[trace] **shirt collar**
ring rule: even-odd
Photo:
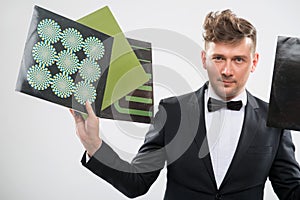
[[[243,104],[244,107],[247,103],[247,94],[245,88],[238,96],[234,97],[231,101],[237,101],[241,100]],[[217,99],[223,101],[222,98],[217,95],[211,85],[212,84],[208,84],[207,95],[207,96],[206,100],[207,102],[209,97]]]

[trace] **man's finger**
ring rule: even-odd
[[[74,118],[76,124],[84,122],[84,120],[81,115],[81,114],[77,112],[72,109],[69,109],[70,112]]]
[[[86,101],[86,109],[89,116],[93,116],[96,117],[95,113],[94,112],[90,103],[91,102]]]
[[[73,117],[75,117],[75,113],[74,110],[70,109],[69,110]]]
[[[76,132],[79,137],[82,133],[86,132],[85,131],[85,124],[84,120],[81,115],[81,114],[71,109],[69,109],[70,112],[73,116],[75,121],[76,127]]]

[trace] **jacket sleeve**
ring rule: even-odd
[[[104,142],[94,155],[86,162],[86,156],[84,155],[82,159],[82,164],[96,175],[102,178],[128,197],[133,198],[145,194],[149,189],[152,184],[157,178],[161,170],[164,166],[166,158],[164,148],[164,122],[165,114],[164,109],[159,109],[149,130],[146,136],[145,141],[138,153],[134,158],[131,163],[122,160],[113,149]]]
[[[281,137],[277,154],[274,161],[271,169],[269,178],[272,184],[274,190],[280,200],[300,200],[300,169],[298,164],[295,158],[295,147],[293,143],[290,131],[284,130]]]

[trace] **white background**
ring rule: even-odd
[[[198,44],[202,46],[202,22],[207,12],[228,8],[232,9],[236,14],[250,20],[256,27],[258,31],[258,51],[260,55],[260,61],[256,72],[252,74],[248,83],[248,89],[255,95],[268,102],[270,91],[277,35],[292,36],[299,36],[300,29],[299,24],[300,14],[296,0],[276,1],[269,2],[259,0],[247,1],[224,1],[214,0],[210,1],[154,0],[150,1],[140,0],[129,0],[125,1],[109,0],[38,0],[34,1],[26,0],[10,0],[1,2],[1,34],[1,53],[1,73],[0,84],[2,113],[0,117],[1,128],[0,135],[0,199],[7,200],[42,200],[119,199],[128,199],[111,186],[88,171],[79,162],[84,149],[76,136],[73,121],[67,108],[28,96],[15,91],[15,86],[32,13],[34,4],[38,5],[68,18],[75,20],[106,5],[108,5],[125,33],[144,28],[167,29],[181,34]],[[115,148],[133,155],[142,142],[142,138],[129,136],[120,131],[119,124],[109,120],[102,120],[101,127],[102,134]],[[173,55],[158,53],[153,55],[154,64],[167,66],[173,69],[187,81],[192,91],[198,88],[203,84],[194,68],[187,66],[176,66],[175,58],[170,59]],[[147,194],[136,199],[163,199],[166,179],[164,169],[158,179]],[[158,79],[155,90],[155,104],[163,97],[172,95],[172,85],[160,85]],[[300,161],[300,135],[297,131],[292,133],[296,147],[296,157]],[[265,200],[272,200],[276,199],[268,182],[265,192]],[[135,129],[145,131],[147,125],[136,124]],[[159,70],[154,67],[154,81]],[[200,60],[200,52],[192,52],[199,55]]]

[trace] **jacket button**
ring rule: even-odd
[[[221,200],[221,196],[222,198],[221,194],[217,193],[216,196],[216,200]]]

